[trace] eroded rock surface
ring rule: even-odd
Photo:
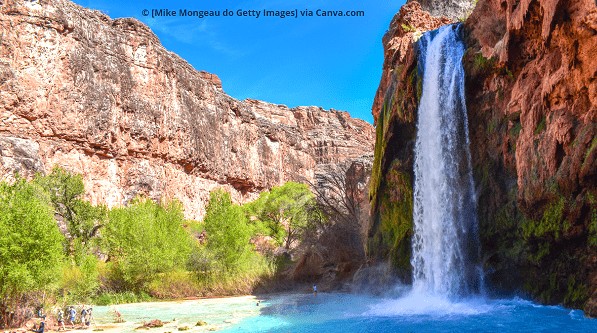
[[[197,70],[175,54],[166,50],[148,27],[134,19],[111,19],[101,12],[85,9],[66,0],[42,1],[7,0],[1,3],[0,14],[0,176],[11,177],[15,170],[26,175],[60,166],[83,175],[88,197],[94,203],[105,203],[110,206],[121,205],[140,193],[153,198],[176,198],[183,202],[187,217],[198,219],[203,215],[210,189],[225,186],[239,202],[253,198],[261,190],[292,180],[314,179],[318,164],[333,164],[370,153],[373,148],[373,127],[364,121],[351,118],[346,112],[310,107],[292,108],[254,100],[239,101],[225,94],[218,76]]]
[[[464,60],[467,77],[467,97],[475,175],[479,188],[479,208],[482,237],[490,281],[504,289],[522,288],[528,291],[541,301],[583,307],[589,315],[597,316],[597,290],[597,100],[597,7],[594,0],[507,1],[481,0],[466,24],[469,48]]]
[[[409,2],[415,1],[421,3],[422,9],[428,12],[434,16],[440,16],[447,17],[454,21],[466,19],[471,13],[475,7],[477,0],[409,0]]]
[[[464,25],[468,49],[463,60],[466,74],[467,104],[474,174],[478,196],[478,207],[483,259],[488,281],[495,290],[517,291],[524,290],[540,301],[584,308],[588,315],[597,316],[597,59],[597,9],[594,0],[479,0],[473,12]],[[416,133],[415,122],[421,82],[417,71],[416,46],[412,43],[400,52],[386,52],[386,61],[392,59],[388,67],[396,73],[388,80],[382,79],[373,110],[377,124],[376,150],[372,178],[372,228],[369,234],[369,252],[372,258],[389,260],[404,281],[409,279],[410,238],[412,231],[412,174],[413,147]],[[387,50],[405,35],[401,30],[391,28],[384,40]],[[413,15],[423,17],[412,1],[412,14],[398,13],[403,19]],[[392,27],[405,27],[408,23],[392,22]]]

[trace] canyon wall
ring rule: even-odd
[[[197,70],[175,54],[166,50],[152,31],[136,19],[112,19],[100,12],[83,8],[66,0],[40,1],[7,0],[0,3],[0,178],[11,179],[15,172],[28,177],[37,172],[47,172],[55,165],[83,175],[88,197],[92,202],[115,206],[124,204],[137,195],[142,194],[157,200],[175,198],[183,202],[187,218],[200,219],[204,213],[210,190],[220,186],[228,189],[236,201],[241,202],[254,198],[260,191],[290,180],[314,180],[317,172],[325,172],[325,165],[338,163],[372,153],[374,128],[365,121],[351,118],[347,112],[310,107],[291,108],[254,100],[239,101],[225,94],[218,76]]]
[[[597,316],[597,59],[594,55],[597,44],[597,9],[594,0],[556,0],[548,1],[526,0],[479,0],[470,17],[466,20],[464,32],[468,48],[463,61],[466,73],[467,104],[474,173],[478,196],[478,207],[483,263],[489,285],[494,292],[524,292],[540,301],[584,308],[588,315]],[[446,23],[447,18],[432,18],[413,2],[409,2],[394,19],[383,41],[386,52],[384,71],[373,109],[377,126],[375,154],[371,183],[372,227],[369,232],[368,254],[372,260],[389,261],[403,281],[410,278],[410,239],[412,232],[412,168],[416,130],[416,112],[421,91],[421,79],[417,61],[417,49],[412,37]]]

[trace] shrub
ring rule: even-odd
[[[147,199],[137,199],[128,207],[112,209],[109,214],[109,222],[103,232],[104,245],[110,259],[110,267],[113,271],[111,276],[122,280],[122,284],[126,289],[140,291],[151,281],[161,273],[171,272],[184,267],[192,249],[192,239],[188,232],[183,228],[184,218],[182,211],[182,205],[178,202],[172,202],[162,205]]]
[[[83,300],[87,301],[96,294],[99,288],[99,261],[97,257],[91,254],[80,255],[79,263],[78,265],[73,262],[71,263],[66,263],[63,267],[61,284],[60,287],[67,303],[71,303]]]

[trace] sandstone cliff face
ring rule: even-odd
[[[490,270],[489,278],[496,285],[505,289],[523,288],[542,301],[584,307],[588,314],[597,316],[597,82],[597,8],[594,0],[510,1],[485,0],[480,2],[466,24],[469,49],[464,61],[467,78],[467,95],[475,175],[479,189],[479,211],[486,267]]]
[[[364,121],[351,118],[346,112],[310,107],[291,108],[253,100],[238,101],[225,94],[220,81],[215,75],[197,71],[180,57],[164,49],[150,29],[135,19],[111,19],[100,12],[85,9],[66,0],[37,2],[10,0],[0,3],[0,176],[7,179],[16,170],[23,175],[46,171],[57,165],[83,175],[89,198],[94,203],[105,203],[111,206],[122,204],[141,193],[153,198],[175,198],[182,201],[187,217],[198,219],[203,215],[209,191],[216,187],[226,187],[237,201],[249,200],[260,190],[291,180],[313,179],[320,165],[340,162],[369,153],[373,150],[373,127]]]
[[[463,61],[467,77],[467,105],[475,181],[478,189],[478,206],[483,258],[488,280],[495,291],[524,290],[540,301],[584,308],[589,315],[597,316],[597,92],[597,58],[593,55],[597,45],[597,9],[594,1],[480,0],[464,26],[468,48]],[[379,92],[373,110],[378,126],[372,185],[372,224],[369,253],[375,258],[390,258],[395,267],[408,280],[412,212],[412,160],[420,79],[416,70],[416,46],[406,47],[404,60],[392,62],[390,67],[402,73],[379,85],[385,94]],[[403,37],[399,30],[390,29],[389,36],[384,37],[384,44],[390,45]],[[393,59],[395,52],[390,52],[385,59]]]

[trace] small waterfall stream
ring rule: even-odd
[[[464,71],[461,63],[465,48],[460,36],[461,24],[443,26],[438,30],[424,34],[419,42],[422,65],[424,69],[422,94],[418,112],[417,134],[415,152],[414,173],[415,177],[413,217],[414,221],[413,254],[411,261],[413,268],[413,288],[415,292],[439,296],[452,297],[464,296],[479,293],[482,288],[482,272],[479,266],[479,248],[476,204],[469,146],[468,123],[464,91]]]

